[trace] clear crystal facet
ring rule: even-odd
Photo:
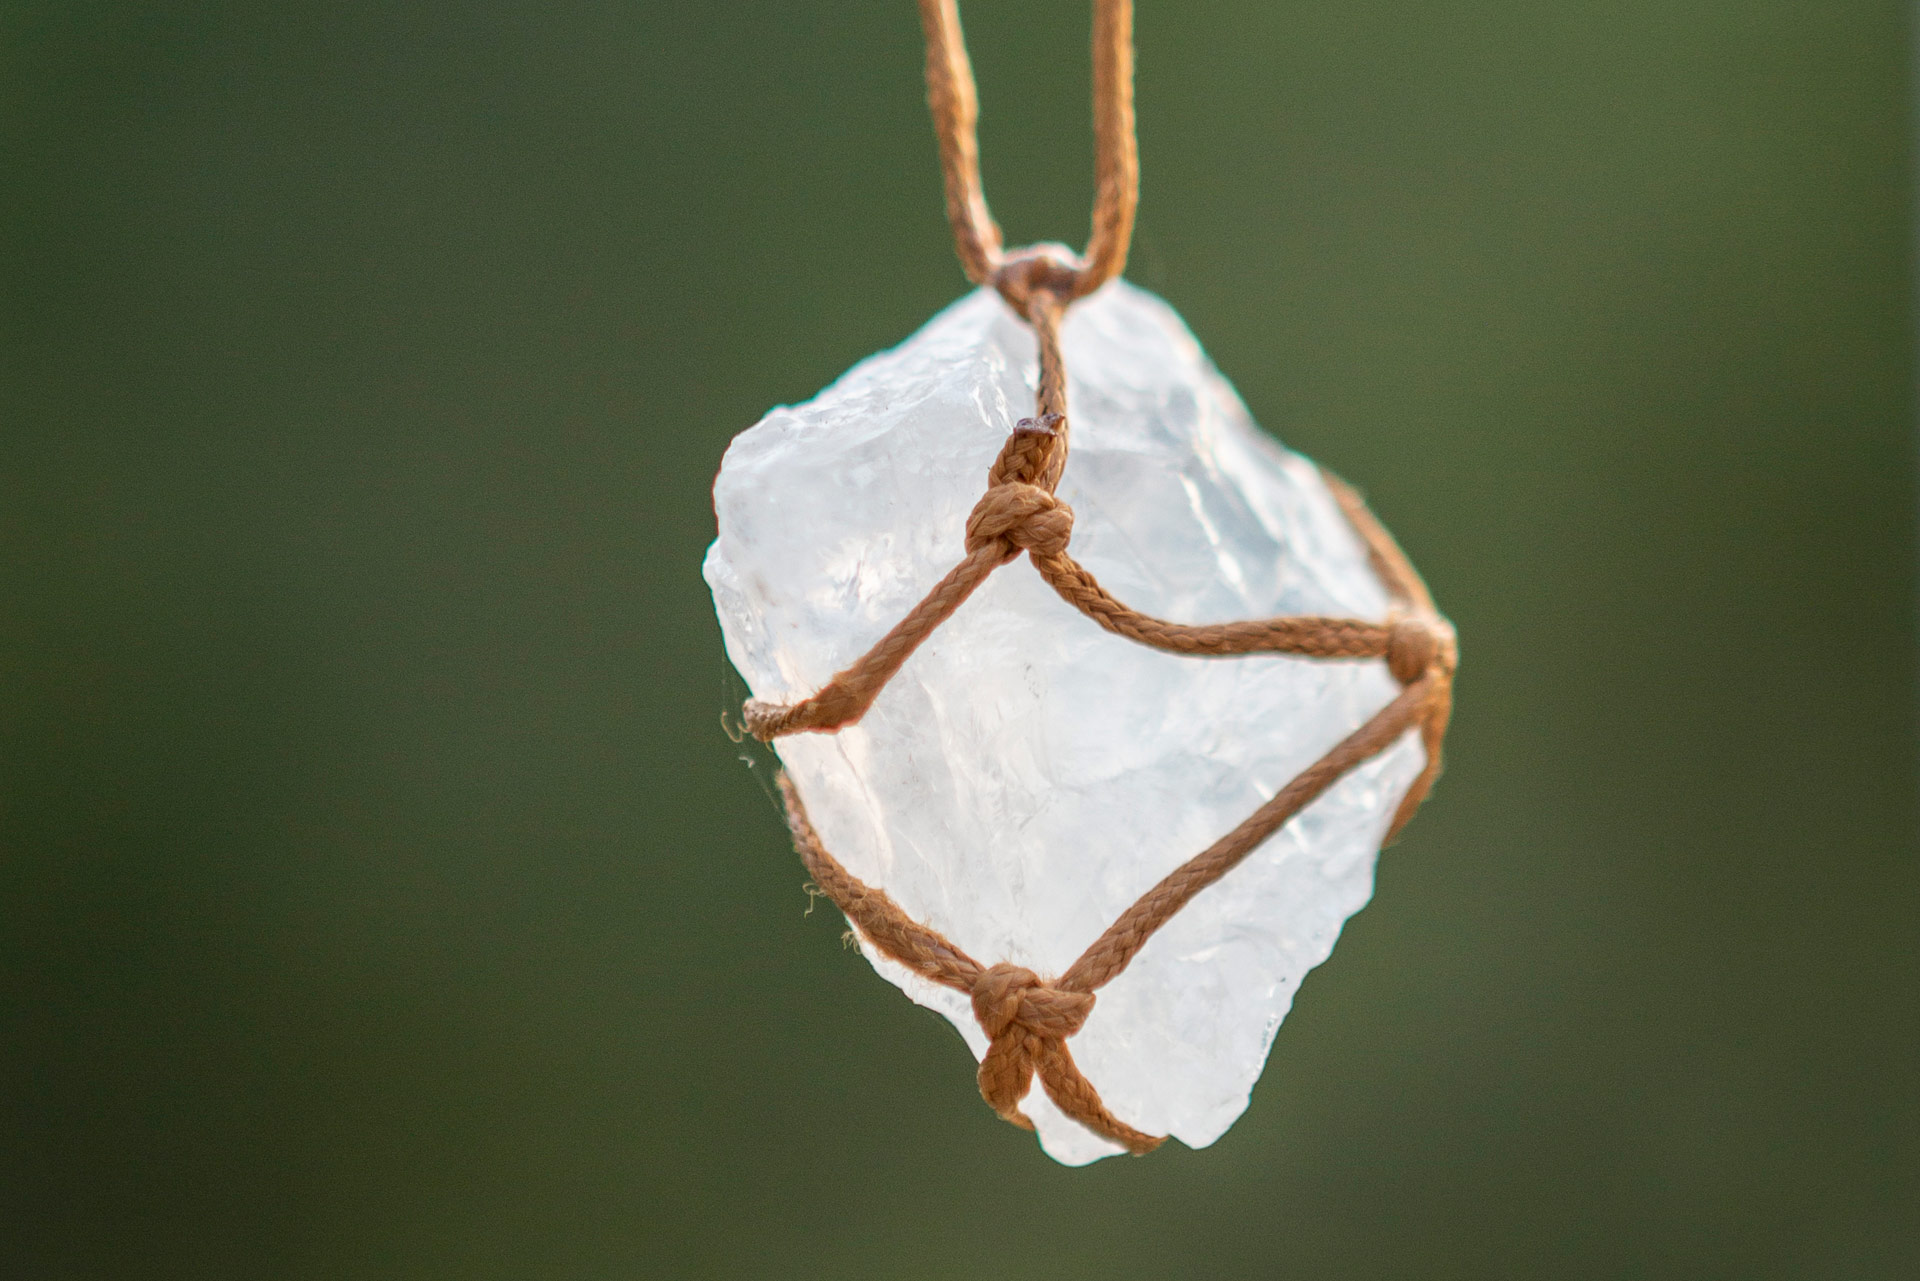
[[[846,867],[985,964],[1006,960],[1056,975],[1158,879],[1232,828],[1396,693],[1382,661],[1322,661],[1273,655],[1207,659],[1164,654],[1108,634],[1065,604],[1022,560],[1001,569],[910,659],[859,725],[776,742],[826,845]],[[964,521],[1009,430],[1032,406],[1036,340],[994,293],[982,289],[956,302],[900,347],[864,360],[808,404],[775,410],[731,443],[714,489],[719,534],[704,563],[730,657],[757,698],[786,703],[811,693],[874,643],[961,557]],[[1264,436],[1175,313],[1156,297],[1117,281],[1071,308],[1062,333],[1069,374],[1071,455],[1058,495],[1075,510],[1072,552],[1118,597],[1140,611],[1188,623],[1304,613],[1383,619],[1386,597],[1315,466]],[[1342,923],[1370,898],[1375,856],[1393,810],[1424,762],[1413,734],[1354,771],[1176,916],[1106,988],[1071,1050],[1114,1114],[1141,1130],[1207,1146],[1239,1117],[1303,975],[1328,956]],[[1053,1158],[1078,1165],[1121,1151],[1055,1111],[1037,1085],[1024,1106]],[[955,1024],[977,1059],[987,1046],[965,995],[927,982],[866,948],[876,970]]]

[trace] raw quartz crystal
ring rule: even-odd
[[[802,733],[775,742],[825,844],[849,870],[979,960],[1058,974],[1152,884],[1240,822],[1397,693],[1382,661],[1323,661],[1275,654],[1206,659],[1162,653],[1106,633],[1059,598],[1023,558],[999,570],[912,656],[861,721],[834,734]],[[810,694],[879,639],[963,554],[963,527],[1007,432],[1033,409],[1036,339],[993,291],[979,290],[950,306],[901,346],[862,361],[808,404],[776,409],[730,444],[714,489],[719,534],[704,562],[729,654],[756,698],[785,703]],[[1076,513],[1071,552],[1125,603],[1165,619],[1199,623],[1297,613],[1384,619],[1386,594],[1315,466],[1266,437],[1175,313],[1155,296],[1116,281],[1069,309],[1062,336],[1069,375],[1071,454],[1058,494]],[[1205,1147],[1240,1116],[1304,974],[1328,957],[1343,922],[1370,898],[1375,858],[1394,808],[1424,763],[1413,733],[1348,775],[1171,920],[1106,988],[1070,1050],[1111,1111],[1134,1127]],[[1122,1151],[1056,1111],[1037,1081],[1024,1106],[1050,1156],[1076,1166]],[[860,941],[876,971],[953,1022],[977,1060],[988,1046],[965,994],[927,982]]]

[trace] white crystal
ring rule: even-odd
[[[1203,659],[1164,654],[1107,634],[1059,600],[1023,558],[997,572],[907,663],[861,722],[834,735],[798,734],[776,744],[825,842],[846,867],[977,958],[1057,974],[1159,878],[1242,821],[1286,782],[1391,699],[1396,689],[1380,661],[1330,662],[1279,656]],[[1036,341],[994,293],[982,290],[955,302],[900,347],[864,360],[806,405],[776,409],[730,444],[714,489],[719,535],[704,562],[730,657],[757,698],[785,702],[810,694],[889,629],[962,556],[963,525],[1007,432],[1032,409]],[[1153,295],[1116,281],[1070,310],[1062,335],[1070,374],[1071,455],[1059,493],[1076,514],[1071,550],[1123,602],[1164,618],[1196,623],[1297,613],[1383,618],[1387,599],[1314,465],[1265,437],[1175,313]],[[1176,916],[1104,990],[1071,1050],[1113,1113],[1136,1127],[1199,1147],[1218,1139],[1243,1110],[1303,975],[1328,956],[1343,922],[1370,898],[1375,857],[1393,808],[1424,762],[1413,734],[1349,775]],[[1120,1150],[1058,1113],[1037,1086],[1024,1104],[1050,1156],[1081,1165]],[[929,983],[867,948],[874,969],[955,1024],[977,1059],[987,1046],[965,995]]]

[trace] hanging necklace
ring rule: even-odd
[[[1093,81],[1097,183],[1091,237],[1082,255],[1053,244],[1006,251],[980,186],[975,90],[954,0],[921,0],[928,85],[957,256],[976,289],[899,347],[864,361],[808,404],[775,410],[731,445],[714,488],[719,534],[705,565],[730,655],[756,696],[743,710],[747,730],[779,751],[786,813],[802,862],[880,973],[953,1021],[975,1053],[982,1096],[1067,1164],[1154,1148],[1170,1133],[1195,1147],[1214,1141],[1240,1114],[1300,979],[1329,954],[1341,923],[1370,896],[1376,852],[1410,820],[1438,773],[1458,650],[1418,574],[1351,488],[1263,435],[1170,307],[1121,280],[1137,202],[1131,0],[1095,0]]]

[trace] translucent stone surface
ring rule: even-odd
[[[1242,821],[1286,782],[1391,699],[1396,689],[1380,661],[1328,662],[1279,656],[1203,659],[1163,654],[1109,635],[1059,600],[1023,558],[1002,569],[908,662],[861,723],[835,735],[799,734],[776,744],[824,840],[844,865],[986,964],[1006,960],[1056,975],[1157,879]],[[808,404],[775,410],[731,443],[714,489],[719,535],[704,564],[730,656],[757,698],[786,702],[810,693],[877,640],[962,554],[963,524],[1005,435],[1032,407],[1035,339],[990,291],[954,303],[900,347],[863,361]],[[1262,434],[1172,309],[1152,295],[1118,282],[1073,307],[1065,324],[1073,447],[1059,494],[1076,512],[1072,551],[1124,602],[1168,619],[1209,622],[1296,612],[1383,618],[1386,597],[1315,467]],[[1344,921],[1370,898],[1375,857],[1393,809],[1423,763],[1412,734],[1335,786],[1173,920],[1106,989],[1071,1050],[1114,1114],[1143,1130],[1207,1146],[1239,1117],[1303,975],[1328,956]],[[1025,1106],[1051,1156],[1078,1165],[1120,1151],[1057,1112],[1036,1085]],[[876,971],[952,1021],[977,1059],[987,1046],[964,995],[928,983],[867,949]]]

